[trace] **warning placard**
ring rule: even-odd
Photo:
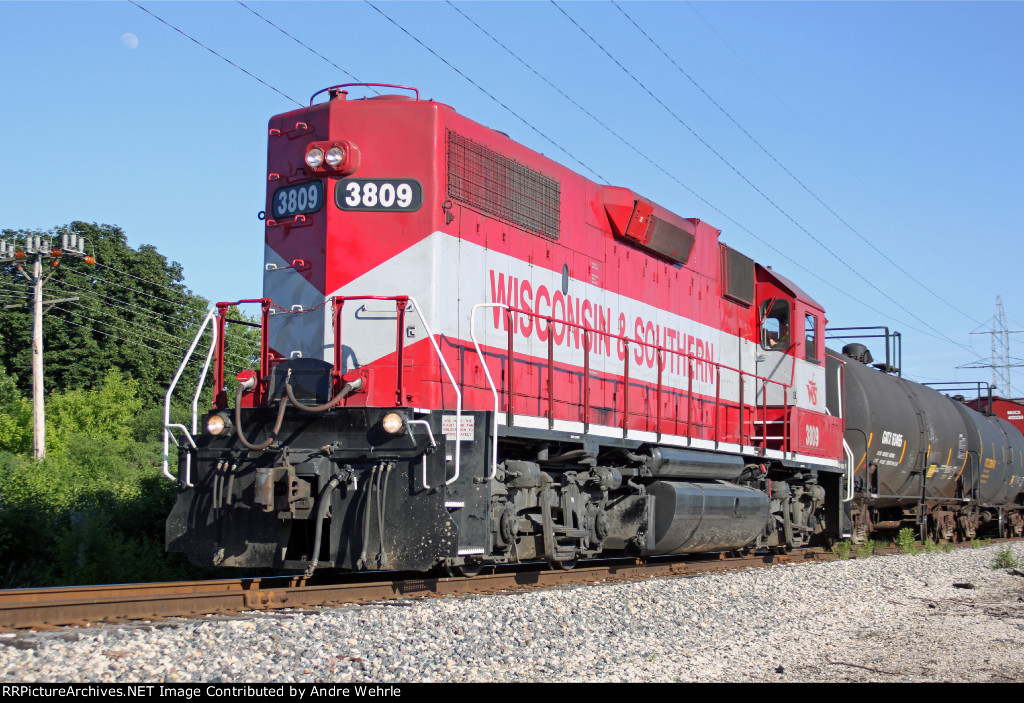
[[[475,417],[463,415],[458,428],[458,441],[473,441],[474,437],[475,423]],[[442,417],[442,429],[445,436],[448,440],[456,440],[456,415],[446,415]]]

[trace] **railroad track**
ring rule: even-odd
[[[806,550],[789,555],[761,555],[741,557],[707,556],[652,560],[644,563],[617,561],[588,564],[569,571],[541,570],[501,570],[471,578],[403,577],[386,581],[330,581],[322,578],[280,577],[249,578],[206,581],[0,590],[0,631],[111,623],[132,620],[152,620],[292,608],[296,609],[433,596],[485,594],[586,583],[677,575],[692,575],[717,570],[745,568],[837,558],[821,550]],[[895,548],[880,548],[876,554],[898,552]]]

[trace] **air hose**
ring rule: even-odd
[[[360,377],[348,383],[346,383],[336,396],[324,404],[317,406],[309,406],[302,403],[295,398],[292,387],[288,381],[286,381],[284,388],[289,401],[297,408],[302,411],[312,413],[317,413],[326,411],[338,404],[343,399],[348,395],[362,387],[364,378]]]
[[[341,477],[338,475],[334,475],[321,492],[319,499],[319,505],[316,520],[315,536],[311,562],[303,574],[305,578],[309,579],[317,568],[322,539],[323,523],[328,509],[330,505],[328,498],[341,482]]]
[[[243,384],[239,383],[235,396],[235,408],[234,412],[235,426],[238,438],[242,445],[250,450],[263,450],[270,446],[275,440],[281,428],[288,400],[283,396],[280,400],[279,406],[275,424],[269,436],[264,442],[257,445],[252,444],[245,438],[241,418],[241,400],[245,388]]]

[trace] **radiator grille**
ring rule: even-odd
[[[754,263],[752,259],[728,247],[722,245],[724,284],[723,289],[726,296],[748,305],[752,304],[754,299]]]
[[[502,219],[523,229],[557,239],[559,235],[559,218],[560,186],[559,182],[482,145],[449,130],[448,135],[448,197],[459,201],[473,209]]]

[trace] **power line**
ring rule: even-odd
[[[122,276],[126,276],[157,287],[163,288],[181,294],[187,294],[185,287],[177,288],[173,285],[169,285],[135,275],[125,271],[97,262],[95,266],[115,273]],[[176,303],[184,306],[186,303]]]
[[[702,137],[672,109],[668,106],[645,84],[631,72],[561,7],[555,0],[550,0],[552,4],[614,63],[675,119],[683,127],[742,180],[795,226],[820,246],[843,266],[863,280],[878,293],[922,324],[938,334],[940,338],[956,346],[969,350],[967,346],[955,341],[947,336],[940,330],[921,318],[860,273],[806,228],[748,178],[736,167]]]
[[[125,327],[91,317],[56,305],[54,309],[79,319],[83,319],[127,334],[133,334],[163,346],[165,349],[159,350],[139,342],[118,338],[122,341],[139,344],[154,351],[161,351],[176,358],[181,359],[181,353],[188,348],[189,342],[181,338],[174,338],[175,342],[171,343],[137,332],[133,329],[126,329]],[[249,359],[236,352],[226,352],[226,355],[238,362],[248,363]],[[82,324],[77,325],[103,334],[107,334],[102,331]],[[176,354],[166,350],[167,346],[180,352]],[[134,328],[151,330],[129,323]],[[128,322],[122,318],[112,318],[117,321]],[[62,321],[77,324],[69,320],[62,318]]]
[[[559,144],[549,137],[503,102],[484,88],[406,29],[395,20],[381,10],[368,0],[363,1],[426,50],[507,111],[544,139],[571,158],[575,162],[605,183],[608,182],[597,171],[588,166]]]
[[[183,349],[188,346],[188,342],[180,336],[159,328],[142,324],[125,316],[118,316],[110,315],[111,319],[120,321],[132,327],[169,338],[173,342],[160,342],[167,344],[178,344]],[[71,285],[74,290],[85,292],[102,299],[112,301],[104,306],[107,308],[113,308],[124,311],[133,315],[141,315],[138,310],[120,303],[116,300],[88,290]],[[163,316],[171,322],[181,324],[181,320]],[[154,311],[145,311],[149,314]]]
[[[290,96],[268,83],[206,45],[200,42],[179,28],[170,23],[139,4],[133,0],[128,0],[130,3],[193,42],[265,86],[299,106],[303,107],[304,105]]]
[[[256,16],[317,56],[356,82],[362,82],[361,80],[329,59],[264,16],[254,10],[240,0],[236,0],[237,3]],[[380,94],[377,90],[370,88],[375,93]]]
[[[71,269],[68,271],[77,276],[105,284],[105,285],[118,287],[160,301],[183,308],[188,308],[188,304],[184,302],[174,301],[122,284],[100,278],[96,276],[90,276]]]
[[[94,327],[76,322],[72,320],[63,319],[62,321],[66,323],[87,329],[122,342],[148,349],[154,352],[177,358],[181,358],[175,354],[164,349],[158,349],[134,340],[129,340]],[[75,313],[59,307],[55,308],[70,315],[75,315]],[[110,327],[104,323],[98,323]],[[113,328],[122,331],[118,328]]]
[[[876,253],[928,293],[971,321],[978,323],[978,321],[927,286],[867,238],[840,215],[783,164],[744,127],[720,104],[651,37],[615,0],[611,0],[612,4],[665,58],[756,146],[785,173],[844,226],[856,235]]]
[[[632,143],[584,107],[514,52],[456,6],[449,0],[448,4],[474,26],[549,86],[605,130],[662,173],[729,222],[796,267],[842,295],[875,313],[894,320],[909,329],[936,339],[944,339],[894,317],[888,312],[884,312],[859,299],[853,297],[850,292],[839,287],[783,252],[770,242],[766,240],[736,220],[655,161]]]
[[[60,283],[65,287],[69,287],[76,291],[87,293],[103,300],[110,301],[111,307],[116,307],[133,312],[137,312],[118,299],[103,295],[89,288],[77,286],[65,280]],[[156,316],[178,325],[193,323],[197,323],[201,317],[203,311],[195,311],[196,318],[191,320],[164,314],[151,309],[147,309],[145,314]]]

